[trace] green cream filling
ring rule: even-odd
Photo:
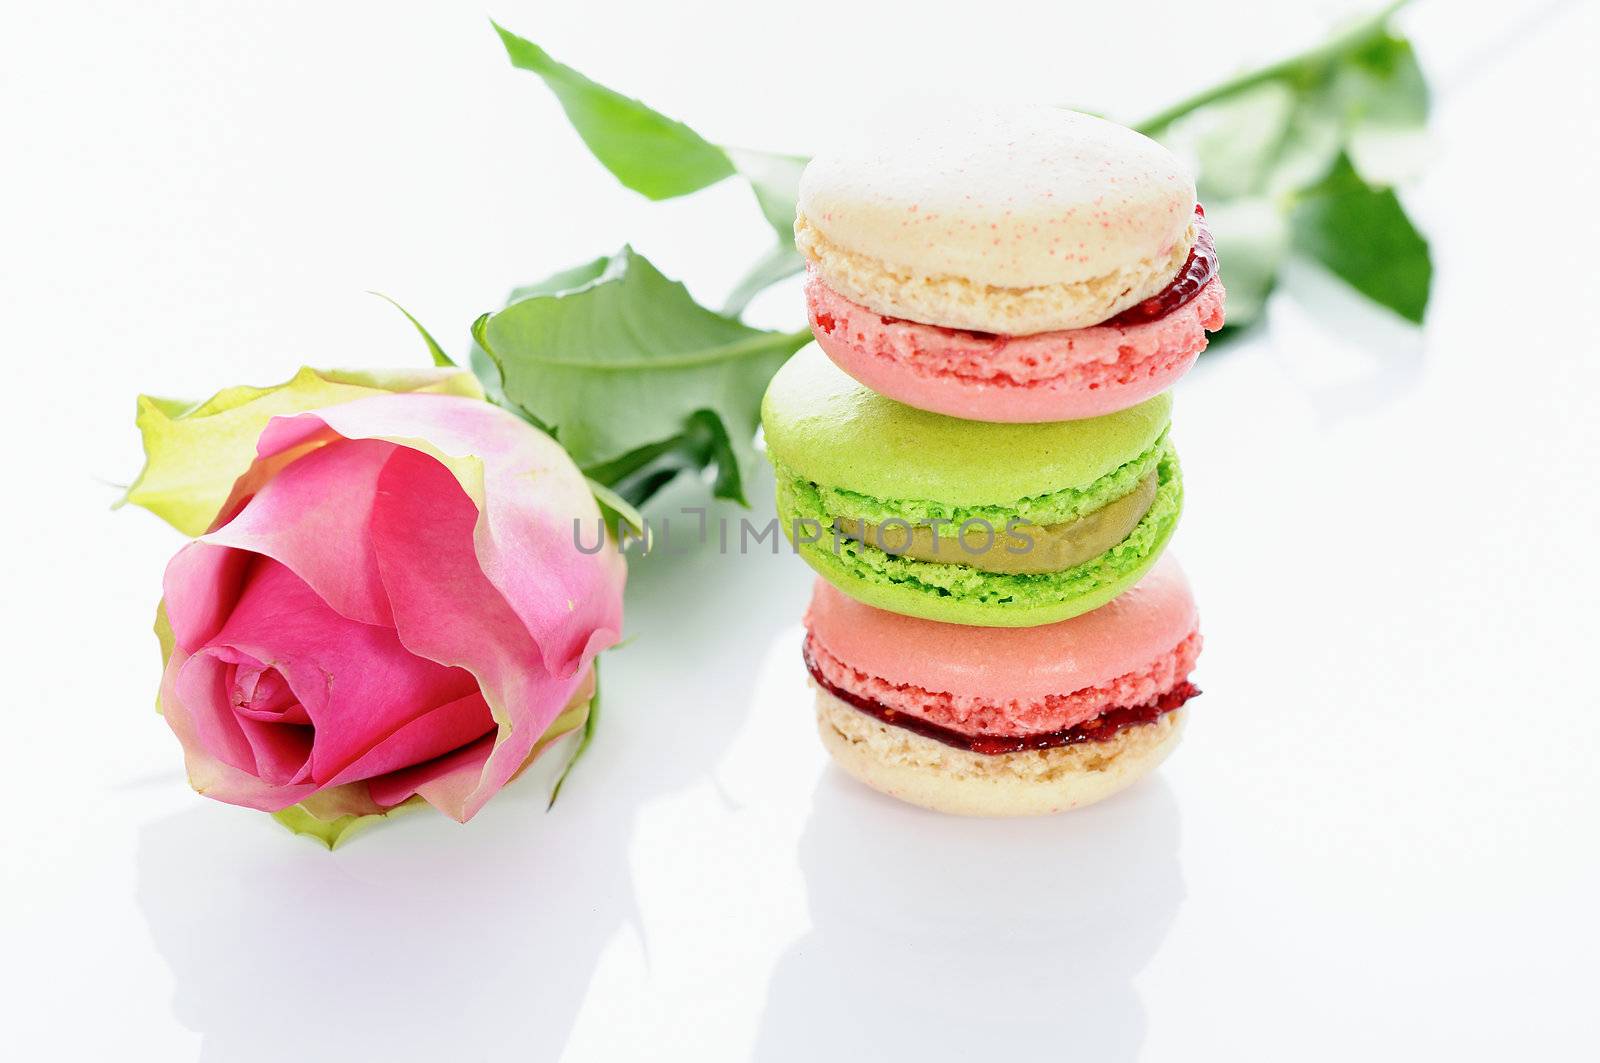
[[[1002,504],[961,506],[920,499],[882,499],[841,488],[821,486],[801,477],[777,462],[778,479],[791,481],[797,501],[813,495],[815,501],[807,500],[805,517],[826,515],[828,524],[835,517],[846,517],[880,525],[891,518],[924,525],[936,520],[948,520],[957,524],[970,519],[982,520],[997,528],[1003,528],[1010,519],[1037,525],[1066,524],[1129,493],[1173,451],[1165,431],[1147,451],[1085,487],[1063,489]]]
[[[1146,559],[1178,515],[1182,501],[1181,473],[1175,452],[1164,434],[1151,450],[1085,488],[1065,490],[1020,501],[1016,506],[954,507],[931,502],[874,500],[851,492],[821,487],[779,469],[778,502],[789,535],[798,521],[809,520],[829,529],[835,517],[846,516],[879,523],[894,518],[913,522],[941,517],[956,522],[977,518],[1001,527],[1010,519],[1056,524],[1086,514],[1133,490],[1144,475],[1155,468],[1158,485],[1154,502],[1127,538],[1091,560],[1064,571],[1038,574],[987,573],[966,565],[941,563],[891,555],[868,543],[828,535],[799,549],[826,569],[837,564],[861,579],[989,604],[1054,602],[1086,595],[1117,580]]]

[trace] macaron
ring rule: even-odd
[[[1150,772],[1178,744],[1187,701],[1199,692],[1188,680],[1201,648],[1196,609],[1187,583],[1175,560],[1164,559],[1135,587],[1098,610],[1059,623],[1024,629],[971,628],[903,616],[864,605],[819,579],[805,618],[804,660],[814,686],[818,729],[827,750],[846,772],[877,790],[913,804],[952,814],[999,816],[1043,814],[1088,805],[1112,795]]]
[[[775,375],[763,400],[762,415],[767,451],[775,470],[779,520],[799,556],[845,594],[881,609],[936,621],[992,627],[1024,627],[1052,623],[1095,609],[1130,587],[1154,564],[1176,526],[1182,503],[1181,470],[1168,434],[1172,401],[1164,393],[1117,413],[1092,419],[1030,424],[969,421],[921,410],[877,393],[849,377],[812,344],[800,349]]]
[[[795,227],[797,245],[809,262],[805,293],[813,333],[830,359],[867,386],[918,408],[981,421],[1036,422],[1096,417],[1135,405],[1175,383],[1223,323],[1223,293],[1213,244],[1190,176],[1177,158],[1146,136],[1104,120],[1053,106],[950,107],[935,113],[887,114],[866,123],[856,141],[816,156],[802,174]]]

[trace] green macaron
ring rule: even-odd
[[[1132,586],[1153,565],[1175,528],[1182,505],[1181,471],[1168,437],[1171,401],[1166,393],[1106,417],[1051,423],[989,423],[958,419],[905,406],[857,384],[812,344],[801,349],[774,377],[763,400],[762,417],[768,452],[776,473],[778,511],[786,534],[802,558],[840,590],[867,604],[906,615],[972,626],[1023,627],[1056,622],[1097,608]]]

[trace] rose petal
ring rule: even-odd
[[[236,478],[250,466],[261,430],[273,416],[325,407],[381,392],[430,392],[482,398],[482,389],[470,372],[455,368],[387,371],[347,371],[302,369],[289,381],[268,388],[234,386],[199,404],[140,396],[137,419],[147,457],[145,467],[120,503],[132,503],[150,510],[188,535],[200,535],[213,521]]]
[[[396,446],[385,442],[336,440],[295,460],[262,486],[230,521],[202,537],[202,542],[251,552],[272,558],[289,568],[339,614],[366,624],[387,625],[393,623],[366,531],[379,472]]]
[[[313,729],[308,715],[281,674],[274,668],[250,660],[229,666],[227,702],[223,707],[248,743],[257,776],[276,785],[307,781],[306,767],[313,747]]]
[[[210,752],[210,748],[200,737],[189,702],[177,692],[178,679],[192,659],[179,647],[174,649],[164,673],[160,701],[163,717],[178,739],[184,751],[186,768],[191,785],[200,794],[217,800],[270,812],[281,811],[312,795],[318,789],[314,783],[277,786],[266,782],[251,772],[226,763]]]
[[[221,761],[239,770],[253,773],[257,770],[254,750],[232,709],[230,688],[233,668],[241,662],[259,667],[261,662],[230,648],[205,647],[189,658],[177,674],[174,689],[182,703],[189,707],[195,732],[204,747]]]
[[[257,559],[231,616],[207,646],[206,653],[229,652],[246,657],[249,663],[274,667],[287,682],[316,730],[308,777],[299,779],[325,785],[340,777],[347,767],[406,725],[477,691],[476,682],[467,671],[443,666],[407,651],[392,628],[358,623],[334,611],[306,582],[284,565],[269,558]],[[212,702],[191,702],[192,706],[215,705],[215,691],[179,689],[184,698],[211,696]],[[222,711],[232,718],[231,696]]]
[[[236,665],[233,681],[235,695],[234,714],[241,719],[265,723],[279,723],[310,724],[311,720],[278,670],[256,664]]]
[[[168,565],[162,582],[166,616],[177,648],[191,655],[211,639],[226,620],[236,601],[249,565],[249,555],[195,541],[181,549]]]
[[[442,757],[493,733],[497,729],[487,702],[475,689],[471,694],[438,707],[403,726],[352,763],[330,781],[328,785],[338,785],[348,781],[372,779]],[[396,800],[380,802],[393,805],[411,795],[407,793]]]
[[[468,820],[514,774],[580,682],[580,675],[558,678],[547,672],[541,652],[518,616],[482,572],[473,549],[473,533],[478,517],[477,508],[442,464],[417,451],[399,450],[392,456],[381,478],[371,526],[374,546],[401,639],[414,653],[470,670],[477,677],[500,731],[471,788],[454,775],[464,761],[451,768],[452,782],[433,786],[438,806],[457,820]]]
[[[613,547],[587,556],[575,546],[575,521],[585,529],[596,528],[600,512],[570,457],[552,439],[491,404],[442,395],[377,396],[302,415],[275,419],[263,433],[259,448],[263,458],[304,443],[326,426],[347,439],[387,439],[432,455],[444,463],[482,514],[473,534],[478,564],[531,633],[551,674],[567,678],[584,670],[595,653],[620,637],[625,563]]]
[[[307,766],[314,744],[314,733],[312,727],[295,724],[271,724],[249,719],[239,719],[238,723],[250,745],[256,766],[255,774],[267,782],[278,786],[309,781]]]
[[[491,735],[447,756],[369,781],[369,790],[375,800],[385,806],[397,804],[414,795],[420,796],[431,805],[464,822],[481,807],[481,800],[474,805],[474,796],[480,785],[487,764],[495,748],[495,738]]]

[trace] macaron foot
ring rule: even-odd
[[[1207,345],[1207,332],[1222,328],[1225,292],[1219,279],[1212,278],[1193,299],[1159,319],[1123,325],[1105,324],[1076,330],[1017,336],[970,332],[882,316],[833,292],[813,270],[806,288],[809,320],[819,346],[838,367],[872,390],[910,406],[966,420],[1009,423],[1040,423],[1097,417],[1127,409],[1171,387],[1189,369]]]
[[[1180,741],[1186,710],[1179,708],[1149,723],[1127,728],[1106,741],[1003,754],[979,754],[956,748],[880,721],[818,688],[816,695],[817,728],[826,749],[843,770],[869,787],[910,804],[953,815],[998,817],[1052,814],[1097,803],[1134,784],[1157,767]]]

